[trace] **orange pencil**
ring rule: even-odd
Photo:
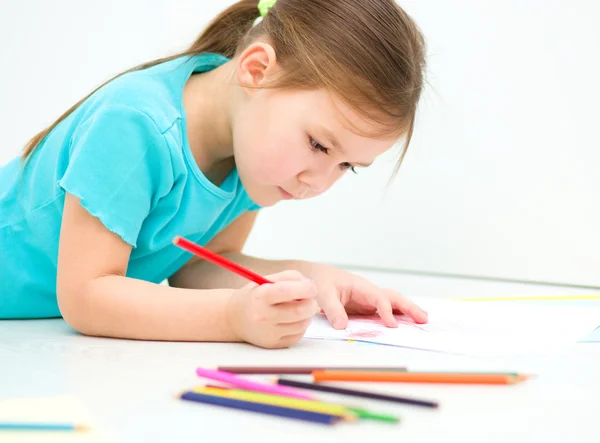
[[[423,372],[370,372],[348,371],[314,371],[312,374],[315,382],[330,381],[378,382],[397,382],[420,383],[442,383],[465,384],[514,384],[524,379],[520,376],[501,374],[471,373],[445,373]]]

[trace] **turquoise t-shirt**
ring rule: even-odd
[[[53,130],[33,154],[23,175],[19,157],[0,169],[0,318],[60,317],[56,293],[56,281],[59,238],[65,191],[80,198],[82,206],[112,231],[133,247],[126,276],[158,283],[171,276],[190,259],[190,254],[173,245],[172,240],[177,234],[204,245],[243,212],[260,208],[247,196],[235,167],[221,185],[217,187],[206,178],[196,164],[187,141],[185,112],[183,105],[183,88],[192,73],[209,71],[226,62],[228,58],[215,54],[202,54],[168,61],[147,69],[126,74],[108,83],[89,98]]]

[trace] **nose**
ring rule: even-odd
[[[332,174],[329,170],[326,174],[324,171],[316,171],[310,172],[306,171],[298,175],[298,179],[303,186],[303,189],[299,197],[304,198],[310,195],[317,195],[322,193],[328,189],[332,181]]]

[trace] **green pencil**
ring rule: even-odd
[[[390,415],[372,412],[362,409],[350,407],[347,407],[348,410],[356,415],[360,419],[374,420],[392,423],[397,423],[400,421],[399,417],[392,416]]]

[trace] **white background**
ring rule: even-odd
[[[597,129],[600,69],[600,4],[591,0],[503,0],[429,0],[400,2],[420,25],[429,43],[429,84],[420,109],[418,128],[398,178],[386,189],[395,159],[392,153],[358,176],[347,176],[325,196],[306,202],[289,202],[263,212],[245,251],[268,257],[295,257],[361,267],[373,267],[599,286],[600,212],[598,207],[600,144]],[[107,0],[100,2],[21,0],[3,0],[0,4],[0,120],[3,130],[0,145],[0,165],[15,156],[28,139],[99,84],[128,67],[184,49],[214,15],[230,3],[192,0]]]

